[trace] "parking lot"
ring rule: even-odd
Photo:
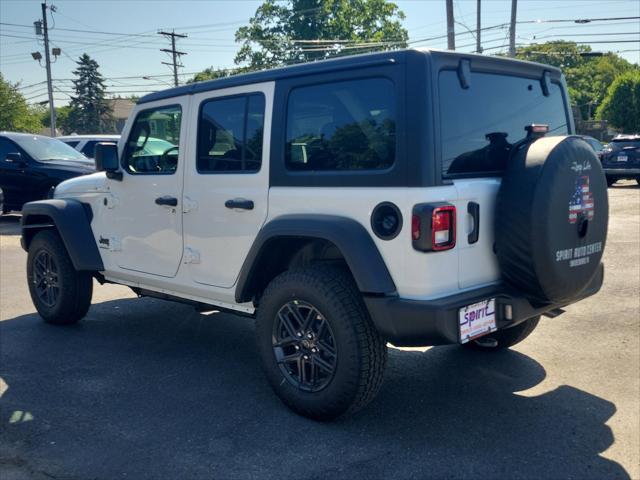
[[[426,349],[391,349],[385,382],[377,399],[364,411],[350,419],[323,425],[292,414],[272,393],[261,372],[253,342],[253,321],[227,314],[201,315],[188,306],[148,299],[138,299],[125,286],[96,286],[92,309],[80,326],[56,327],[44,324],[34,312],[25,281],[26,253],[19,247],[19,215],[0,217],[0,475],[3,480],[17,479],[312,478],[640,478],[640,189],[635,182],[621,182],[609,190],[611,219],[605,256],[606,280],[601,293],[569,308],[564,316],[544,320],[529,340],[509,351],[494,354],[472,353],[455,346]]]

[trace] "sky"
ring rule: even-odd
[[[72,84],[70,80],[78,57],[85,52],[98,62],[110,95],[126,96],[164,89],[172,84],[171,68],[161,63],[171,60],[159,49],[170,48],[170,40],[158,34],[158,30],[172,30],[189,36],[178,40],[177,49],[188,53],[181,58],[184,67],[180,69],[180,80],[185,81],[199,71],[212,66],[216,68],[233,67],[235,54],[240,46],[234,42],[235,31],[247,22],[261,2],[248,0],[197,1],[171,0],[49,0],[57,9],[49,18],[51,46],[61,48],[62,53],[52,67],[56,105],[68,104]],[[640,20],[595,21],[578,24],[572,20],[640,16],[640,0],[518,0],[517,21],[540,21],[517,25],[517,43],[522,45],[560,39],[589,43],[594,51],[614,51],[633,63],[640,63]],[[20,82],[20,90],[31,104],[47,99],[45,69],[32,59],[31,52],[44,52],[42,42],[36,39],[33,22],[42,18],[40,0],[0,0],[0,71],[7,81]],[[446,48],[446,23],[445,0],[401,0],[395,2],[406,15],[403,25],[409,32],[410,46]],[[454,0],[454,9],[457,50],[469,52],[475,51],[475,37],[468,32],[476,27],[476,0]],[[509,23],[511,0],[482,0],[482,28]],[[482,33],[482,42],[487,54],[504,51],[508,42],[508,27],[502,26]],[[566,22],[547,22],[550,20],[570,20]]]

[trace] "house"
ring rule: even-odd
[[[107,99],[112,109],[112,116],[115,123],[115,132],[119,134],[122,130],[126,121],[132,110],[135,105],[135,102],[128,98],[114,98],[110,99]]]

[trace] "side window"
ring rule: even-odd
[[[200,111],[198,126],[197,170],[200,173],[250,173],[259,171],[261,167],[264,123],[265,100],[262,93],[242,96],[214,99],[203,102]]]
[[[180,106],[165,106],[142,111],[138,114],[129,135],[122,162],[125,169],[132,174],[173,174],[177,169],[182,110]]]
[[[17,149],[9,140],[2,138],[0,138],[0,161],[4,161],[8,153],[11,153],[17,151]]]
[[[89,158],[93,158],[94,156],[94,148],[97,142],[98,141],[88,141],[84,146],[81,151],[83,154]]]
[[[382,78],[362,79],[295,88],[290,93],[287,111],[287,131],[285,155],[286,168],[295,171],[330,171],[387,169],[394,164],[396,149],[396,120],[394,86],[390,80]]]
[[[71,147],[74,148],[79,144],[79,141],[64,141],[64,143],[65,143]]]

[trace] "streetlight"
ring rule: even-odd
[[[33,59],[39,62],[42,58],[42,56],[40,52],[32,52],[31,55]]]

